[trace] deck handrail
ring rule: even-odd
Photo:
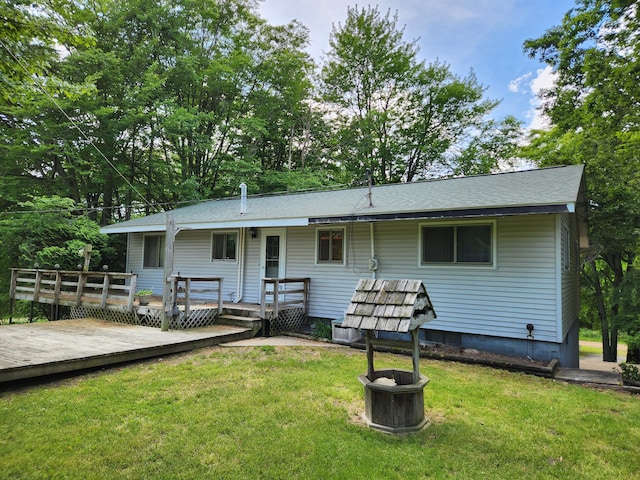
[[[279,310],[283,307],[300,306],[303,310],[305,316],[308,310],[308,302],[310,278],[262,278],[260,311],[262,318],[266,318],[267,305],[271,305],[274,319],[278,316]],[[267,296],[272,297],[272,302],[267,302]],[[273,285],[272,289],[267,289],[267,285]],[[301,284],[299,285],[294,285],[292,289],[288,287],[293,284]]]
[[[191,302],[191,293],[212,293],[216,296],[215,301],[217,305],[218,315],[221,315],[223,310],[223,277],[196,276],[172,275],[168,278],[172,286],[172,296],[171,301],[172,305],[177,305],[179,295],[183,294],[185,309],[185,316],[189,317]],[[216,287],[208,288],[192,288],[191,282],[206,282],[217,283]],[[180,283],[184,283],[184,287],[180,288]]]
[[[11,311],[14,300],[23,300],[41,303],[57,305],[132,311],[137,279],[137,274],[116,272],[78,271],[35,269],[12,268],[10,289]]]

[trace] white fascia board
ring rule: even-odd
[[[180,223],[176,222],[176,226],[185,229],[199,230],[218,229],[240,228],[261,227],[281,227],[304,226],[310,225],[309,224],[308,218],[284,218],[282,219],[242,220],[219,222],[195,223]]]
[[[166,225],[157,225],[139,226],[135,226],[129,227],[125,226],[119,227],[117,224],[106,227],[102,227],[99,232],[104,234],[125,233],[136,233],[159,232],[164,232],[166,229]]]
[[[204,230],[225,229],[259,227],[280,227],[309,226],[308,218],[291,218],[289,219],[273,219],[251,220],[250,219],[221,222],[191,223],[186,223],[176,222],[176,228],[183,230]],[[109,234],[114,233],[135,233],[158,232],[164,232],[167,225],[155,225],[141,226],[124,226],[120,227],[114,225],[101,229],[101,233]]]

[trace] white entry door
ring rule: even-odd
[[[261,278],[283,278],[285,274],[286,244],[286,229],[260,229],[261,235],[261,253],[260,274]]]

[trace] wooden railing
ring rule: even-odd
[[[23,269],[13,268],[11,272],[10,297],[12,306],[14,300],[23,300],[54,305],[73,306],[78,306],[126,311],[132,311],[137,278],[135,274],[104,272],[67,271],[59,270]]]
[[[217,303],[218,316],[222,313],[223,307],[223,299],[222,295],[223,287],[223,278],[219,277],[195,276],[187,276],[173,275],[170,277],[172,284],[172,298],[171,303],[176,306],[181,299],[184,304],[185,310],[185,317],[189,317],[192,301],[196,299],[198,294],[205,294],[207,303],[211,301],[209,294],[214,294],[213,302]],[[215,287],[202,287],[200,288],[192,283],[215,283]],[[196,294],[193,299],[191,294]],[[180,285],[182,282],[183,286]]]
[[[274,319],[278,316],[279,310],[288,308],[297,307],[302,308],[306,316],[308,309],[309,286],[310,278],[262,278],[261,301],[260,310],[262,318],[266,318],[267,308],[271,309]],[[272,298],[269,303],[268,297]]]

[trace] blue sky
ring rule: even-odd
[[[418,39],[419,57],[428,63],[436,59],[447,63],[455,74],[465,76],[473,68],[480,83],[487,88],[486,97],[501,100],[501,104],[495,111],[496,118],[512,115],[524,122],[525,126],[541,126],[540,119],[535,113],[536,91],[550,84],[552,78],[548,69],[538,61],[529,59],[523,52],[523,43],[526,39],[539,37],[548,29],[561,23],[564,14],[576,4],[573,0],[381,0],[375,3],[381,12],[398,13],[398,27],[404,27],[405,41]],[[260,13],[272,24],[284,24],[296,18],[310,30],[311,44],[308,52],[318,60],[329,50],[329,38],[332,26],[344,22],[348,5],[367,6],[367,2],[353,2],[341,0],[261,0]]]

